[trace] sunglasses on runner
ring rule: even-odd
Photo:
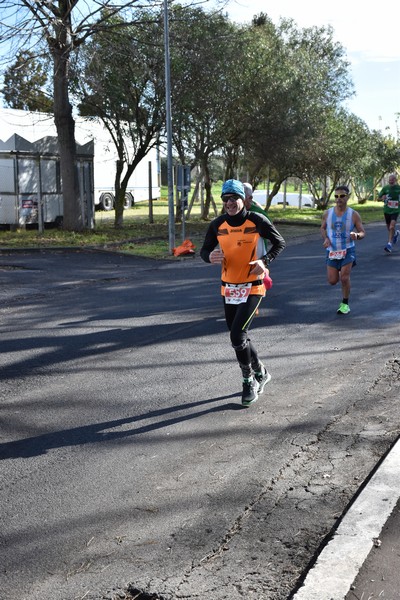
[[[344,193],[342,194],[335,194],[334,197],[337,198],[343,198],[347,196],[349,194]]]
[[[225,204],[226,203],[229,201],[236,201],[242,198],[238,195],[224,195],[223,197],[222,195],[222,200]]]

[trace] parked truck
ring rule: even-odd
[[[56,173],[59,179],[59,158],[57,150],[57,135],[53,115],[5,108],[0,108],[0,142],[2,173],[0,177],[0,224],[21,223],[21,216],[24,212],[22,205],[27,206],[26,199],[22,194],[29,194],[30,198],[29,204],[37,203],[37,194],[38,182],[34,182],[35,176],[42,176],[40,171],[33,167],[32,159],[39,156],[46,160],[41,166],[52,164],[52,207],[48,206],[44,213],[45,223],[62,218],[62,197],[61,182],[54,184]],[[90,172],[84,175],[85,186],[91,180],[93,209],[113,210],[115,198],[114,184],[117,156],[115,146],[107,130],[100,124],[81,117],[75,117],[75,135],[78,153],[86,154],[92,151],[91,167],[85,166]],[[138,165],[130,179],[125,198],[125,208],[129,208],[136,202],[160,198],[160,168],[157,148],[153,148]],[[46,187],[49,182],[45,171],[41,183],[45,197]],[[3,162],[13,159],[13,175],[10,170],[11,162]],[[11,179],[15,184],[11,192]],[[36,211],[32,209],[31,218]],[[47,151],[51,146],[51,154]]]
[[[83,144],[92,139],[94,140],[94,199],[95,207],[106,211],[114,209],[115,195],[114,185],[117,156],[115,146],[108,131],[101,125],[84,118],[77,118],[75,135],[77,142]],[[144,159],[138,164],[130,178],[125,197],[125,209],[129,208],[137,202],[149,200],[151,182],[151,200],[159,199],[161,194],[160,183],[161,175],[160,162],[158,148],[154,147],[148,153]]]

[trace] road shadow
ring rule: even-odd
[[[246,410],[239,404],[231,402],[216,406],[207,407],[211,404],[239,396],[237,392],[228,396],[222,396],[190,403],[173,406],[139,415],[118,419],[57,431],[10,442],[0,443],[0,460],[19,458],[28,458],[45,454],[52,449],[90,444],[118,441],[118,440],[158,430],[212,413],[227,411],[241,411]],[[175,417],[165,418],[163,420],[143,425],[134,426],[145,420],[163,417],[182,411],[193,411],[203,406],[207,408]],[[124,431],[117,431],[111,432],[106,430],[125,427]],[[126,429],[126,426],[132,424],[132,428]]]

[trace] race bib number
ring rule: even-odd
[[[346,255],[347,250],[345,248],[344,250],[336,251],[330,251],[329,254],[329,259],[332,260],[338,260],[343,259]]]
[[[389,200],[387,201],[387,205],[390,209],[391,208],[397,209],[399,207],[399,203],[398,200]]]
[[[251,290],[252,285],[253,284],[249,283],[244,284],[225,284],[225,302],[231,304],[238,304],[246,302]]]

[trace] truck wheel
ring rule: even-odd
[[[103,193],[101,197],[100,206],[101,206],[103,210],[108,211],[112,210],[114,205],[114,197],[112,193]]]
[[[129,209],[131,208],[133,203],[133,199],[131,193],[127,192],[125,195],[124,205],[124,209]]]

